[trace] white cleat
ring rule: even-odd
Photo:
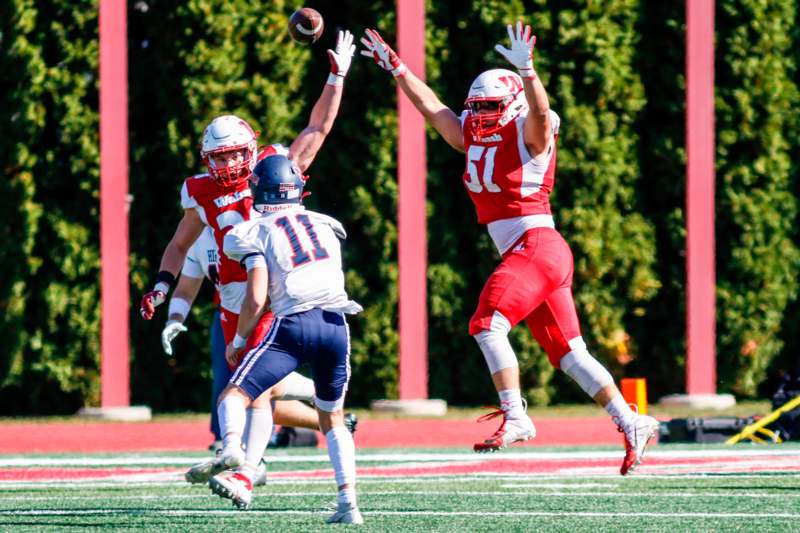
[[[522,442],[535,438],[536,434],[536,430],[534,425],[530,418],[526,415],[521,418],[507,418],[506,413],[501,409],[478,418],[479,422],[489,420],[498,416],[503,416],[503,421],[495,433],[490,437],[482,442],[476,443],[473,448],[475,452],[482,453],[496,451],[505,448],[513,443]]]
[[[238,450],[234,449],[229,449],[227,455],[225,450],[220,450],[214,458],[194,465],[185,473],[185,477],[186,481],[192,484],[205,483],[212,477],[226,470],[237,467],[244,463],[245,452],[239,448]]]
[[[265,486],[267,483],[267,475],[266,462],[262,459],[261,459],[254,475],[253,480],[253,486]]]
[[[217,475],[213,477],[209,480],[209,486],[212,492],[220,497],[230,499],[235,507],[243,510],[248,509],[252,500],[253,484],[246,476],[238,472],[230,472]]]
[[[362,515],[357,507],[351,507],[339,507],[336,512],[327,519],[325,523],[331,524],[335,523],[352,524],[363,524],[364,522]]]
[[[625,456],[622,464],[620,470],[621,475],[626,475],[630,473],[640,464],[649,443],[655,435],[659,425],[658,421],[654,418],[650,416],[636,414],[633,423],[625,428],[619,427],[625,437]]]

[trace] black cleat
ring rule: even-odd
[[[344,416],[344,425],[352,435],[357,431],[358,420],[357,416],[353,413],[345,413]]]

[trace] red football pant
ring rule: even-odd
[[[551,228],[536,228],[526,232],[520,240],[503,256],[503,260],[488,279],[481,293],[477,309],[470,321],[469,332],[473,336],[481,331],[491,329],[492,319],[497,312],[507,319],[512,327],[524,319],[535,338],[546,352],[551,363],[558,369],[560,359],[571,351],[567,341],[580,336],[580,329],[572,295],[573,257],[568,245],[557,231]]]
[[[262,315],[253,331],[247,340],[244,350],[241,352],[239,360],[235,365],[228,364],[230,370],[234,370],[243,356],[264,339],[270,328],[273,322],[274,316],[271,311],[267,311]],[[225,342],[226,346],[232,342],[237,332],[239,314],[230,311],[220,306],[220,318]]]

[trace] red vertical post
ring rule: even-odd
[[[100,76],[99,100],[100,118],[100,218],[101,266],[101,407],[129,406],[130,402],[129,385],[129,332],[128,237],[128,105],[126,1],[122,0],[101,0],[99,4]]]
[[[398,182],[399,192],[398,213],[399,299],[400,359],[399,370],[399,395],[401,400],[426,399],[428,386],[426,279],[427,261],[426,214],[426,144],[424,119],[398,87],[399,140],[398,145]],[[398,53],[413,72],[423,80],[425,73],[425,0],[397,0],[397,13]]]
[[[715,319],[715,248],[714,217],[715,212],[714,101],[714,0],[686,0],[687,45],[686,50],[687,102],[686,107],[687,183],[686,203],[687,217],[687,358],[686,362],[687,394],[716,394]]]

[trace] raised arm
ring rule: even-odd
[[[373,58],[380,67],[392,73],[401,89],[425,118],[444,139],[450,145],[458,151],[464,152],[464,147],[460,120],[456,114],[442,102],[429,86],[410,71],[391,47],[385,42],[377,31],[368,29],[365,33],[367,38],[361,38],[361,42],[365,48],[360,54]]]
[[[186,209],[171,240],[164,251],[160,265],[154,288],[143,296],[140,307],[140,313],[145,320],[149,320],[153,317],[156,307],[164,302],[166,295],[175,281],[176,277],[182,266],[189,249],[199,236],[205,226],[195,209]]]
[[[299,167],[300,171],[304,173],[312,163],[327,136],[332,128],[339,109],[343,90],[344,79],[350,66],[355,49],[352,34],[348,31],[339,31],[335,51],[328,49],[328,54],[331,66],[330,74],[320,97],[312,109],[308,125],[300,133],[289,148],[289,157]]]
[[[542,83],[533,67],[533,51],[536,41],[536,36],[531,34],[531,28],[528,24],[523,27],[522,22],[518,21],[515,28],[508,24],[507,28],[511,45],[510,50],[497,43],[495,49],[517,68],[522,79],[525,96],[529,106],[529,110],[524,127],[524,139],[530,153],[535,157],[543,155],[547,150],[551,135],[551,130],[548,95]]]

